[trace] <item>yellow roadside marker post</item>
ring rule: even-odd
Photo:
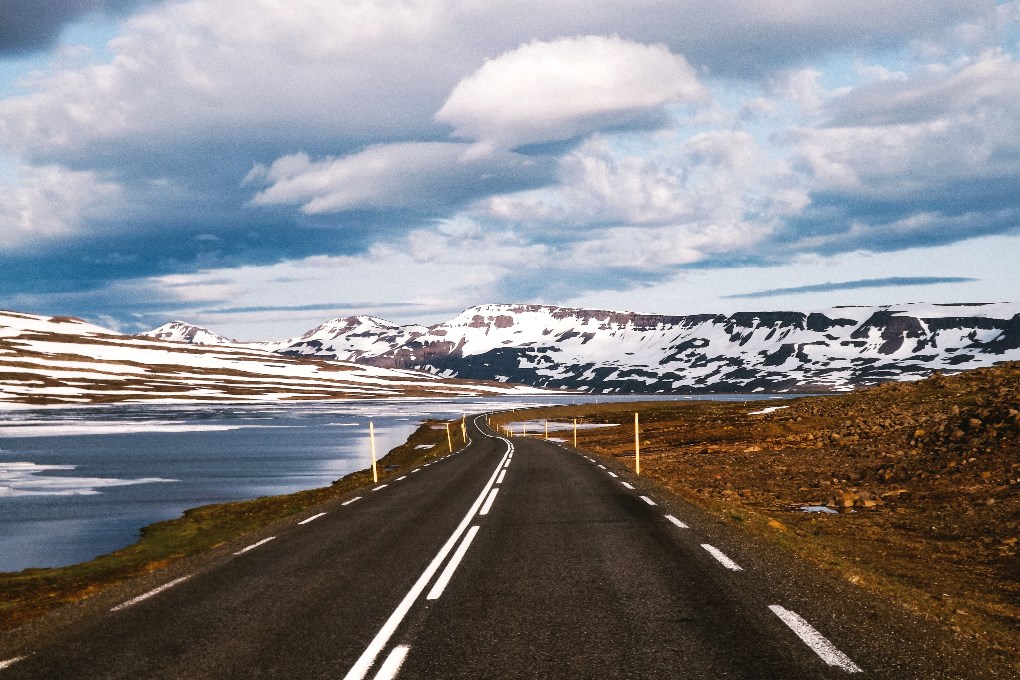
[[[573,446],[576,450],[577,446],[577,421],[576,417],[573,421]]]
[[[449,423],[446,423],[446,431],[448,439],[448,445],[449,453],[453,452],[452,444],[452,440]]]
[[[640,449],[639,426],[639,414],[635,411],[634,418],[635,453],[635,474],[640,476]]]
[[[373,478],[373,483],[378,483],[378,476],[376,456],[376,449],[374,433],[374,423],[370,420],[370,431],[371,453],[372,470]]]

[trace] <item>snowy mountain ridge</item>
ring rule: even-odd
[[[295,339],[250,345],[286,355],[320,357],[393,368],[415,368],[450,377],[520,383],[534,386],[602,392],[724,392],[841,390],[891,380],[917,380],[936,370],[952,372],[1020,358],[1020,303],[914,304],[869,307],[840,307],[810,312],[784,311],[674,316],[535,305],[492,304],[469,308],[449,321],[430,326],[401,326],[375,317],[359,316],[333,319]]]
[[[0,310],[0,408],[92,404],[119,402],[276,401],[384,398],[435,398],[536,393],[530,388],[450,380],[429,373],[328,360],[317,357],[287,357],[258,348],[232,344],[223,337],[179,323],[172,328],[161,327],[162,339],[126,335],[68,317],[51,317]]]

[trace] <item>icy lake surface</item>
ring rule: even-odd
[[[178,516],[187,508],[324,486],[369,464],[368,423],[374,422],[379,456],[405,441],[424,418],[451,418],[493,410],[560,403],[631,400],[636,397],[566,396],[445,400],[378,400],[355,402],[247,405],[136,405],[0,411],[0,571],[67,565],[83,561],[133,543],[144,525]],[[729,400],[764,399],[766,395],[716,397]]]

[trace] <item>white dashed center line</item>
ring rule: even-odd
[[[240,555],[265,544],[275,539],[277,537],[273,536],[261,540],[242,549],[234,553],[234,555]]]
[[[493,488],[490,492],[484,504],[479,512],[479,515],[487,515],[499,490],[498,488]]]
[[[636,487],[627,482],[621,482],[622,485],[626,488],[632,490]]]
[[[356,501],[361,499],[362,497],[358,496],[345,502],[340,505],[345,506],[346,506]]]
[[[608,469],[603,465],[602,464],[598,464],[598,467],[604,470]]]
[[[708,544],[701,544],[701,546],[726,568],[735,571],[741,571],[744,569],[718,549]]]
[[[772,605],[768,607],[806,644],[821,658],[829,665],[839,667],[849,673],[858,673],[863,671],[858,666],[795,612],[786,609],[778,605]]]
[[[665,518],[679,528],[684,529],[689,529],[688,525],[671,515],[665,515]]]
[[[406,479],[407,475],[403,475],[395,480],[396,481],[401,481],[405,479]]]
[[[496,483],[501,485],[503,481],[507,471],[505,468],[500,472],[499,478],[498,476]]]
[[[477,533],[480,527],[477,525],[471,527],[454,554],[428,594],[425,599],[433,600],[438,599],[441,595],[464,556],[473,539]]]
[[[304,525],[309,523],[327,514],[326,512],[321,512],[303,520],[298,523],[300,525]]]
[[[411,474],[418,472],[422,468],[417,468],[413,470],[412,469]]]
[[[610,476],[614,478],[618,478],[618,475],[615,473],[611,471],[607,471],[607,472]]]
[[[651,506],[655,506],[656,504],[654,501],[647,496],[640,496],[641,500],[645,502],[647,504]]]
[[[389,485],[385,484],[382,484],[370,490],[373,491],[377,491],[385,488]]]
[[[355,664],[345,676],[345,680],[363,680],[375,662],[376,657],[380,654],[428,583],[460,539],[492,487],[503,462],[502,459],[458,526],[378,632]],[[513,447],[508,441],[502,440],[508,445],[508,453]]]
[[[191,576],[184,576],[169,582],[129,600],[112,608],[111,611],[118,611],[129,607],[141,602],[154,596],[187,580]]]
[[[14,658],[3,661],[0,661],[0,670],[5,669],[22,660],[26,657],[16,657]]]
[[[397,675],[410,649],[408,645],[399,645],[392,650],[376,675],[374,676],[374,680],[393,680]]]

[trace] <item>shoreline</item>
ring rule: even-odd
[[[142,528],[140,538],[132,544],[85,562],[59,567],[36,567],[14,572],[0,572],[0,634],[7,635],[26,627],[46,627],[42,620],[70,605],[87,603],[111,590],[131,589],[133,583],[146,581],[147,576],[172,570],[175,565],[190,560],[214,560],[230,553],[236,545],[280,522],[307,511],[333,505],[373,483],[370,469],[351,472],[329,485],[276,496],[199,506],[185,510],[180,517],[150,524]],[[435,429],[434,425],[447,422],[428,418],[401,444],[393,448],[377,461],[380,481],[447,453],[448,446],[445,429]],[[454,451],[464,445],[458,428],[452,428]],[[429,445],[428,450],[417,447]]]

